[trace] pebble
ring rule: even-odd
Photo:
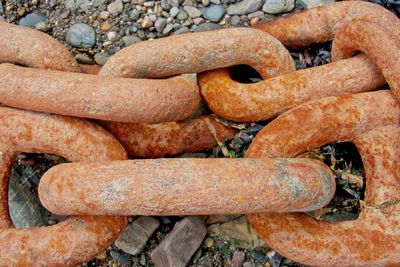
[[[77,23],[79,24],[74,24],[68,31],[66,39],[66,42],[70,45],[77,48],[90,48],[94,46],[96,42],[96,34],[92,27],[86,24],[82,23]]]
[[[184,6],[184,10],[186,11],[189,16],[189,17],[194,18],[200,17],[202,13],[200,10],[194,7],[190,6]]]
[[[123,8],[123,4],[121,0],[117,0],[113,2],[107,6],[107,8],[108,12],[109,12],[113,15],[115,16],[119,14],[121,11],[122,13]]]
[[[266,255],[262,251],[258,250],[254,250],[251,252],[251,256],[254,260],[259,261],[263,260],[264,259]]]
[[[200,17],[196,18],[193,19],[194,24],[199,25],[204,22],[204,19]]]
[[[106,20],[103,24],[102,22],[101,29],[101,30],[105,32],[111,29],[113,25],[107,21]]]
[[[142,251],[147,243],[151,236],[160,225],[160,223],[156,218],[150,217],[140,216],[127,226],[121,233],[115,242],[115,244],[118,248],[127,253],[132,255],[136,255]]]
[[[173,17],[173,18],[177,16],[179,12],[179,8],[178,8],[174,6],[174,7],[171,8],[170,13],[171,17]]]
[[[136,9],[132,10],[129,14],[129,18],[134,21],[138,20],[140,17],[140,11]]]
[[[207,230],[201,217],[190,216],[192,217],[187,217],[176,223],[173,229],[155,249],[151,252],[151,258],[155,266],[186,266],[195,252],[197,251],[207,233]]]
[[[120,253],[114,251],[110,251],[110,255],[113,259],[117,261],[121,264],[127,266],[131,265],[131,261],[126,257]]]
[[[195,32],[201,32],[215,30],[223,28],[219,25],[214,23],[208,22],[207,22],[200,25],[194,25],[197,27],[193,28],[194,33]]]
[[[243,264],[245,259],[245,253],[241,251],[236,251],[233,253],[232,260],[232,267],[242,267]]]
[[[255,18],[263,18],[264,16],[264,12],[262,11],[257,11],[253,13],[252,13],[247,16],[249,20],[250,19],[251,20]]]
[[[203,7],[204,6],[208,6],[210,4],[210,0],[202,0]]]
[[[113,40],[117,37],[117,33],[113,31],[109,32],[107,34],[107,39],[109,40]]]
[[[202,12],[202,17],[206,19],[214,22],[218,22],[221,20],[225,13],[225,9],[222,5],[218,5],[212,4],[206,7],[203,7]]]
[[[47,22],[40,22],[35,25],[35,29],[39,31],[46,32],[49,28],[47,24],[45,23]]]
[[[236,26],[240,24],[240,17],[237,15],[235,15],[230,18],[230,22],[232,26]]]
[[[293,0],[266,0],[266,1],[263,7],[263,11],[269,14],[278,14],[292,11],[294,9],[295,1]]]
[[[242,267],[255,267],[255,264],[249,261],[247,261],[243,263]]]
[[[244,246],[248,248],[252,248],[264,245],[264,243],[258,236],[253,229],[244,216],[237,218],[237,219],[220,224],[214,224],[208,227],[208,231],[215,233],[225,240],[234,239],[242,241]]]
[[[76,55],[75,58],[79,63],[86,64],[93,64],[93,63],[92,59],[86,54],[80,53]]]
[[[126,36],[122,37],[122,41],[124,42],[125,46],[129,46],[131,45],[142,41],[139,37],[132,35],[128,36]]]
[[[162,33],[163,34],[165,35],[166,34],[170,33],[174,28],[173,24],[169,23],[168,23],[164,29]]]
[[[190,29],[187,27],[182,27],[182,28],[178,30],[173,34],[176,35],[182,34],[190,32]]]
[[[298,2],[303,8],[307,9],[315,7],[324,5],[330,3],[335,2],[335,0],[298,0]]]
[[[162,32],[165,28],[167,24],[167,19],[161,18],[160,18],[156,20],[155,25],[154,25],[157,32]]]
[[[179,12],[176,17],[177,19],[182,21],[187,19],[188,18],[188,14],[184,9],[180,9]]]
[[[48,19],[47,18],[45,15],[38,13],[31,13],[21,18],[18,22],[18,24],[23,26],[28,27],[35,28],[36,24],[41,23],[39,22],[44,22]]]
[[[110,12],[106,11],[101,11],[99,14],[98,18],[102,19],[104,20],[108,18],[110,14]]]
[[[110,55],[106,53],[102,54],[98,54],[95,56],[95,60],[96,64],[100,65],[101,66],[102,66],[107,62],[110,57]]]
[[[230,5],[227,9],[227,13],[230,15],[246,15],[254,12],[260,9],[262,9],[261,8],[263,4],[263,0],[243,0],[243,1]]]
[[[37,227],[46,225],[45,221],[42,215],[44,210],[39,203],[40,203],[38,196],[32,193],[27,183],[23,181],[23,177],[14,171],[13,171],[10,178],[10,182],[9,186],[8,197],[9,213],[12,221],[15,227],[20,228],[24,228]]]
[[[171,7],[168,3],[168,0],[161,0],[161,8],[166,11],[168,11],[172,8]]]
[[[153,23],[149,16],[145,16],[141,24],[142,27],[145,28],[149,28],[153,26]]]

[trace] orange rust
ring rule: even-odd
[[[82,164],[75,163],[63,164],[54,167],[43,175],[39,188],[39,195],[42,203],[49,210],[58,214],[121,215],[176,215],[213,214],[238,214],[247,212],[286,211],[303,211],[314,210],[327,204],[333,196],[335,188],[334,178],[329,168],[316,160],[304,159],[181,159],[162,159],[119,161]],[[58,183],[63,184],[68,181],[72,182],[73,188],[63,187],[61,193],[58,192]]]
[[[400,188],[400,166],[397,159],[400,155],[400,105],[388,90],[382,91],[338,97],[330,97],[303,104],[281,115],[259,133],[247,152],[246,157],[292,157],[336,140],[354,142],[362,157],[366,174],[367,183],[364,201],[373,208],[363,208],[357,221],[333,222],[320,222],[300,213],[288,214],[277,214],[269,213],[248,215],[249,220],[255,229],[269,245],[283,255],[301,263],[313,266],[383,266],[400,264],[399,214],[381,210],[376,207],[389,201],[398,199]],[[385,126],[389,124],[396,124],[396,126]]]
[[[88,216],[78,217],[70,217],[66,220],[53,226],[24,229],[16,229],[11,227],[11,223],[8,213],[7,193],[9,175],[16,155],[21,152],[57,154],[73,161],[102,161],[122,159],[127,159],[125,150],[114,137],[99,126],[85,120],[18,110],[12,108],[0,107],[0,159],[2,188],[0,192],[0,243],[0,266],[74,266],[79,263],[89,260],[107,248],[114,240],[127,222],[126,217],[114,217],[104,216],[92,217]],[[72,184],[66,182],[56,188],[61,192],[65,188],[72,188]],[[69,142],[72,138],[76,142]]]
[[[397,20],[396,23],[389,25],[380,25],[372,22],[354,21],[349,23],[338,31],[334,39],[332,47],[332,60],[338,60],[350,57],[355,52],[360,51],[364,53],[378,66],[390,87],[396,96],[400,99],[400,54],[399,50],[400,46],[400,20]],[[384,44],[384,48],[382,48],[382,44]]]
[[[389,11],[379,5],[361,1],[341,1],[310,9],[297,13],[272,20],[262,23],[256,24],[254,27],[270,34],[279,40],[288,48],[305,47],[312,44],[326,42],[332,40],[338,30],[343,26],[352,21],[367,21],[376,23],[385,27],[389,27],[398,23],[398,18]]]
[[[27,68],[17,66],[10,64],[0,64],[0,102],[9,106],[44,112],[73,116],[125,122],[145,123],[157,123],[167,121],[181,120],[191,115],[197,108],[200,102],[199,89],[192,81],[182,77],[175,77],[163,80],[136,79],[118,78],[111,79],[93,75]]]
[[[57,70],[75,72],[81,72],[78,64],[68,49],[55,39],[45,33],[21,26],[15,25],[0,21],[0,48],[0,62],[7,62],[36,68]]]
[[[160,78],[185,73],[194,73],[241,64],[249,65],[259,72],[263,79],[294,71],[294,63],[289,53],[280,42],[268,34],[258,30],[246,28],[230,28],[219,30],[179,35],[137,43],[121,50],[111,57],[102,68],[99,75],[145,78]]]
[[[232,139],[237,132],[234,128],[227,127],[218,122],[213,116],[202,116],[197,118],[176,122],[169,122],[157,124],[136,124],[112,122],[99,122],[119,140],[126,150],[129,156],[135,158],[156,158],[165,155],[178,155],[184,153],[199,152],[212,149],[217,145],[217,141],[223,142],[227,140]]]
[[[244,122],[250,122],[271,119],[287,110],[310,100],[324,97],[369,91],[373,90],[385,84],[385,81],[377,68],[364,56],[361,55],[354,58],[312,68],[297,71],[271,78],[257,83],[249,84],[240,83],[232,80],[227,69],[223,69],[199,74],[198,80],[202,95],[208,107],[215,113],[221,117],[235,121]]]

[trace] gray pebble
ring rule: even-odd
[[[221,5],[221,1],[219,0],[211,0],[211,3],[219,5],[220,3]]]
[[[40,22],[35,25],[35,29],[39,31],[46,32],[49,28],[47,24],[45,23],[47,22]]]
[[[227,13],[230,15],[246,15],[250,13],[252,13],[260,9],[262,9],[261,8],[263,4],[263,0],[243,0],[243,1],[230,5],[227,9]]]
[[[129,15],[129,17],[130,19],[135,21],[139,19],[140,17],[140,11],[136,9],[135,9],[131,11]]]
[[[185,10],[181,9],[180,10],[177,16],[175,17],[179,20],[186,20],[188,18],[188,14]]]
[[[240,17],[237,15],[235,15],[231,17],[230,20],[231,25],[236,26],[240,24]]]
[[[94,46],[96,42],[96,34],[92,27],[86,24],[82,23],[80,23],[73,25],[69,30],[66,38],[66,42],[70,45],[77,48],[90,48]]]
[[[190,6],[184,6],[184,10],[188,13],[188,15],[192,18],[200,17],[202,12],[198,9],[194,7]]]
[[[158,18],[160,19],[157,19],[154,25],[155,28],[157,32],[162,32],[166,26],[167,24],[167,19],[162,18]]]
[[[209,20],[214,22],[218,22],[221,20],[225,13],[225,9],[222,5],[218,5],[212,4],[208,6],[203,8],[202,11],[202,17]]]
[[[87,54],[84,54],[80,53],[76,55],[75,58],[79,63],[86,64],[93,64],[93,62]]]
[[[173,24],[169,23],[170,24],[167,24],[162,33],[165,35],[166,34],[170,33],[174,28]]]
[[[190,29],[187,27],[183,27],[181,28],[174,33],[174,35],[177,35],[186,33],[190,32]]]
[[[138,37],[133,35],[132,35],[128,36],[124,36],[122,39],[126,47],[127,46],[143,41]]]
[[[110,251],[110,255],[113,259],[117,261],[121,264],[128,266],[132,265],[131,264],[131,262],[129,258],[125,256],[120,253],[114,251]]]
[[[47,19],[48,18],[44,15],[39,13],[31,13],[21,18],[18,22],[18,24],[24,26],[28,27],[35,28],[36,24],[40,23],[41,22],[45,22]]]
[[[193,31],[196,32],[200,32],[214,30],[221,29],[221,26],[219,24],[208,22],[209,23],[204,23],[198,26],[196,24],[194,28],[193,26]]]
[[[168,3],[170,6],[177,7],[179,6],[179,1],[177,0],[168,0]]]
[[[174,7],[171,8],[170,13],[171,17],[173,17],[173,18],[177,16],[179,12],[179,8],[178,8],[174,6]]]
[[[333,0],[299,0],[299,2],[298,3],[306,9],[312,8],[315,7],[324,5],[329,3],[336,2]]]
[[[118,15],[121,11],[122,13],[123,8],[123,4],[121,0],[117,0],[113,2],[107,6],[107,10],[113,15]]]
[[[95,56],[95,60],[96,64],[100,65],[101,66],[102,66],[107,62],[110,57],[110,55],[109,55],[105,53],[106,54],[98,54]]]
[[[266,1],[263,7],[263,11],[270,14],[278,14],[292,11],[294,8],[295,1],[293,0],[266,0]]]
[[[172,8],[171,7],[168,3],[168,0],[161,0],[161,6],[163,10],[168,11]]]

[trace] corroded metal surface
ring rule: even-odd
[[[320,66],[297,71],[271,78],[257,83],[247,84],[236,82],[231,78],[227,69],[212,71],[199,74],[199,85],[201,89],[201,93],[206,102],[208,107],[216,114],[224,118],[236,121],[245,122],[249,122],[270,119],[278,115],[287,110],[310,100],[324,97],[369,91],[373,90],[385,84],[385,82],[379,70],[369,61],[365,55],[361,55],[354,58]]]
[[[185,73],[194,73],[241,64],[246,64],[258,71],[263,78],[267,78],[276,76],[280,74],[287,73],[294,70],[294,63],[289,53],[280,42],[268,34],[258,30],[245,28],[231,28],[226,29],[172,36],[164,38],[137,43],[123,49],[110,58],[100,71],[99,75],[145,78],[160,78]]]
[[[361,1],[344,1],[340,2],[332,3],[326,5],[309,9],[298,13],[268,21],[264,23],[256,24],[254,27],[270,34],[282,42],[285,46],[290,48],[303,47],[316,43],[322,43],[332,40],[338,30],[351,21],[368,21],[376,23],[385,27],[389,27],[398,23],[398,19],[393,13],[378,5]]]
[[[393,201],[398,201],[400,189],[399,175],[400,127],[384,125],[400,123],[400,105],[388,90],[341,97],[332,97],[310,102],[297,107],[281,115],[260,132],[247,152],[246,157],[293,157],[312,149],[336,140],[351,141],[355,143],[362,157],[366,174],[367,184],[365,202],[368,207],[363,209],[357,221],[333,222],[323,222],[317,221],[303,214],[277,214],[269,213],[247,215],[255,229],[269,245],[283,255],[304,264],[316,266],[323,264],[330,266],[397,266],[400,262],[400,237],[398,233],[400,226],[400,211],[389,204]]]
[[[129,156],[135,158],[156,158],[165,155],[178,155],[184,153],[199,152],[212,149],[217,145],[217,141],[223,142],[227,140],[232,139],[237,131],[233,128],[227,127],[220,123],[211,116],[202,116],[197,118],[176,122],[169,122],[157,124],[139,124],[111,122],[99,122],[119,140],[126,150]]]
[[[369,22],[354,21],[341,28],[337,33],[334,39],[332,47],[332,60],[338,60],[350,57],[355,52],[360,51],[364,53],[378,66],[390,87],[396,96],[400,99],[400,32],[400,20],[396,20],[398,22],[390,25],[379,25],[375,23]]]
[[[204,214],[238,214],[248,212],[277,211],[299,211],[314,210],[327,204],[333,196],[335,188],[334,178],[329,168],[316,160],[304,159],[181,159],[165,159],[118,161],[104,163],[82,164],[61,164],[54,167],[43,175],[39,188],[39,196],[44,206],[51,211],[60,214],[121,215],[181,215]]]
[[[58,70],[62,71],[81,72],[78,64],[68,49],[55,39],[47,34],[26,27],[15,25],[0,21],[0,62],[7,62],[36,68]]]
[[[85,216],[74,216],[53,226],[25,229],[10,228],[12,224],[8,215],[7,193],[9,174],[16,155],[20,152],[47,153],[60,155],[72,161],[97,161],[118,160],[127,158],[126,152],[116,139],[100,127],[87,121],[74,118],[64,117],[17,110],[12,108],[0,107],[0,147],[1,151],[0,162],[1,169],[0,214],[0,266],[73,266],[79,263],[89,260],[107,248],[114,240],[125,225],[127,221],[125,217],[119,217],[101,216],[97,217]]]
[[[317,148],[329,143],[336,141],[348,141],[354,134],[366,131],[382,125],[395,124],[400,124],[400,104],[394,96],[388,89],[379,91],[335,97],[329,97],[317,100],[311,101],[296,107],[279,116],[260,131],[255,138],[246,154],[247,157],[279,157],[296,156],[306,152],[310,149]]]
[[[10,64],[0,64],[0,102],[9,106],[44,112],[107,120],[142,123],[155,123],[167,121],[181,120],[191,115],[197,108],[200,102],[199,89],[193,81],[182,77],[177,77],[161,80],[117,78],[102,77],[93,75],[28,68],[21,67]]]

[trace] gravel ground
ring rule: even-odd
[[[189,32],[204,31],[228,27],[248,27],[263,20],[267,20],[319,4],[331,2],[330,0],[320,0],[316,1],[300,0],[166,0],[159,1],[127,0],[108,1],[104,0],[70,0],[64,1],[50,0],[12,1],[0,1],[0,18],[10,22],[34,28],[52,35],[70,48],[80,63],[103,65],[111,55],[126,46],[145,40]],[[188,266],[242,266],[246,267],[271,266],[302,266],[292,261],[284,258],[264,244],[253,234],[246,221],[240,215],[204,218],[208,232],[202,243],[189,262]],[[313,151],[304,156],[320,159],[329,165],[337,176],[338,191],[335,197],[325,209],[309,214],[315,218],[329,220],[355,219],[359,210],[359,200],[363,198],[363,191],[365,187],[362,164],[357,151],[351,143],[327,145],[319,150]],[[51,214],[38,204],[37,188],[41,175],[53,165],[64,162],[64,159],[50,155],[36,154],[21,154],[14,165],[10,189],[10,199],[16,200],[10,210],[17,227],[28,227],[53,224],[65,218]],[[133,255],[123,252],[114,244],[105,252],[83,266],[153,266],[150,254],[182,218],[178,217],[159,217],[159,226],[145,241],[145,246],[142,252]],[[259,124],[250,124],[236,125],[242,129],[233,140],[227,142],[224,149],[218,147],[211,151],[190,155],[198,157],[242,157],[251,141],[257,133],[267,122]],[[291,52],[298,69],[325,64],[330,61],[330,44],[321,45]],[[237,68],[232,70],[237,80],[244,82],[254,82],[260,78],[255,74],[242,68]],[[373,0],[398,14],[400,9],[396,1]],[[233,224],[240,229],[248,229],[239,238],[233,234],[225,234],[221,229],[227,230]],[[21,207],[16,204],[22,198],[25,202]]]

